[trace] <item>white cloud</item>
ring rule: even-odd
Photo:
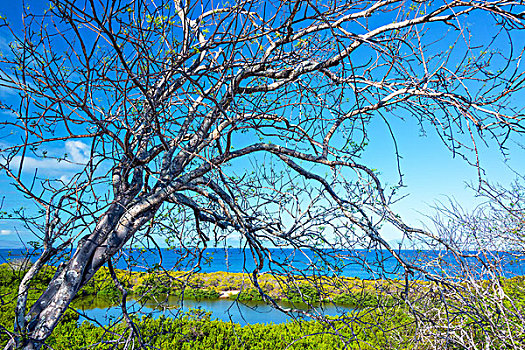
[[[61,176],[60,176],[59,180],[63,182],[64,183],[69,183],[71,181],[71,177],[67,175],[63,175]]]
[[[80,141],[66,141],[65,146],[68,153],[71,157],[72,162],[80,164],[86,164],[89,160],[90,151],[90,147],[86,144]]]
[[[0,232],[0,236],[2,236],[9,235],[15,233],[11,230],[5,229],[1,229]]]
[[[34,173],[37,168],[40,174],[42,173],[54,176],[61,176],[63,180],[69,179],[72,172],[82,169],[80,167],[84,165],[88,162],[90,153],[90,147],[86,144],[80,141],[65,141],[65,152],[67,156],[64,161],[64,153],[54,150],[53,151],[49,150],[47,154],[48,158],[38,158],[27,156],[24,158],[23,165],[23,173]],[[10,165],[11,169],[15,170],[20,168],[21,156],[16,156],[12,158]],[[3,162],[5,165],[5,160]]]
[[[62,171],[74,168],[76,165],[69,162],[52,158],[41,158],[25,157],[23,163],[23,172],[34,172],[35,168],[42,170]],[[12,162],[13,168],[18,169],[20,165],[21,160],[21,156],[14,156]]]

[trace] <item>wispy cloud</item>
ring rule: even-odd
[[[90,147],[86,144],[80,141],[72,141],[70,140],[65,142],[65,147],[68,153],[71,157],[73,162],[79,164],[86,164],[89,160],[90,151]]]
[[[15,39],[8,31],[4,30],[0,32],[0,53],[4,59],[11,60],[14,58],[13,51],[11,45],[14,45]],[[3,82],[0,88],[0,98],[7,98],[15,96],[19,92],[12,87],[14,86],[11,82],[15,82],[19,79],[15,75],[11,74],[7,74],[6,75],[4,71],[2,77]]]
[[[43,158],[25,157],[23,160],[23,172],[34,172],[35,169],[44,170],[55,170],[57,171],[70,170],[78,166],[70,162],[54,158]],[[22,156],[15,156],[12,161],[12,164],[15,169],[18,169],[22,160]]]
[[[11,86],[1,85],[0,88],[0,98],[6,99],[9,98],[14,97],[18,92],[18,90]]]
[[[49,151],[47,157],[38,158],[29,156],[24,157],[22,166],[23,166],[22,172],[26,173],[34,173],[37,168],[40,174],[44,174],[54,176],[66,176],[78,170],[89,161],[90,147],[86,144],[80,141],[66,141],[64,147],[65,153],[62,153],[57,150]],[[11,169],[16,170],[21,166],[22,156],[16,156],[11,159],[10,165]]]
[[[0,232],[0,236],[4,236],[13,234],[14,232],[11,230],[5,229],[1,229]]]
[[[0,34],[0,51],[4,56],[7,55],[11,54],[11,49],[9,44],[13,41],[13,36],[5,31],[3,31],[1,36]]]

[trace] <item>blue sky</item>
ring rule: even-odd
[[[454,156],[430,128],[424,137],[420,135],[419,126],[412,121],[398,121],[397,143],[402,158],[400,164],[404,176],[403,180],[406,187],[400,194],[407,194],[406,198],[397,203],[393,207],[404,219],[408,224],[415,225],[422,223],[431,226],[431,221],[425,216],[434,214],[432,207],[438,202],[446,203],[450,199],[455,200],[466,209],[470,210],[481,203],[482,199],[476,197],[474,191],[466,186],[472,184],[475,188],[478,183],[478,169],[467,162],[459,156]],[[479,141],[480,153],[480,164],[484,172],[484,179],[504,185],[508,185],[516,179],[516,173],[525,175],[524,151],[518,144],[525,144],[525,137],[515,137],[508,145],[509,149],[507,157],[503,155],[495,143],[489,142],[488,147]],[[393,141],[389,137],[386,127],[380,123],[376,123],[376,127],[371,128],[372,132],[371,138],[382,140],[378,142],[371,142],[364,155],[369,164],[378,164],[376,168],[381,170],[383,182],[396,183],[399,178],[396,161],[392,155],[394,151]],[[398,237],[388,237],[393,239]]]
[[[402,158],[400,162],[401,171],[404,175],[404,188],[400,194],[408,196],[393,206],[408,224],[416,226],[423,224],[430,225],[430,220],[426,217],[433,214],[432,206],[438,201],[446,202],[451,197],[465,208],[471,209],[480,203],[473,190],[466,188],[469,183],[476,186],[478,179],[478,170],[459,156],[453,156],[429,125],[425,125],[426,133],[421,133],[421,128],[413,118],[407,116],[405,121],[395,118],[390,121],[395,133],[398,148]],[[525,174],[524,150],[519,144],[525,144],[525,138],[514,135],[508,142],[508,155],[506,160],[495,142],[488,140],[488,144],[476,143],[480,148],[480,164],[484,171],[484,179],[507,185],[516,178],[516,173]],[[363,155],[363,163],[380,171],[383,184],[397,184],[399,179],[393,141],[385,124],[379,118],[374,118],[368,130],[370,142]],[[7,219],[0,219],[0,248],[18,246],[20,239],[27,241],[32,239],[30,234],[19,224]],[[70,176],[76,168],[70,164],[59,164],[50,159],[36,160],[25,169],[29,174],[37,166],[41,175],[58,176]],[[5,176],[0,175],[0,198],[3,202],[3,210],[9,211],[15,208],[27,205],[27,201],[20,196]],[[6,16],[12,24],[19,27],[20,2],[12,1],[0,5],[0,14]],[[83,163],[85,158],[86,143],[71,141],[62,145],[72,157],[73,162]],[[491,33],[486,26],[480,26],[474,41],[484,38]],[[513,97],[515,104],[523,104],[525,94],[521,92]],[[11,98],[6,89],[0,89],[0,98],[7,102]],[[386,229],[384,235],[387,240],[394,240],[400,238]],[[5,37],[0,36],[0,49],[7,44]],[[474,22],[484,21],[483,16],[469,19]],[[6,139],[4,135],[0,135],[0,149]],[[27,2],[33,7],[41,3]],[[8,134],[9,130],[3,129],[1,133]],[[56,149],[57,154],[64,149]]]

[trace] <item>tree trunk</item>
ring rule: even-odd
[[[73,256],[67,263],[60,267],[46,289],[31,308],[26,318],[27,324],[24,334],[19,334],[17,339],[9,342],[4,349],[40,349],[55,328],[70,304],[78,292],[113,255],[118,252],[133,234],[144,224],[152,218],[162,202],[160,196],[152,196],[133,205],[129,210],[124,210],[122,205],[113,204],[99,222],[92,234],[84,238],[79,242],[78,247]]]

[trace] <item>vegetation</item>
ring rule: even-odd
[[[183,297],[190,300],[211,299],[218,299],[223,291],[239,290],[239,294],[232,294],[228,296],[231,300],[246,301],[264,301],[261,293],[253,287],[248,274],[224,272],[202,273],[193,274],[189,276],[184,272],[166,272],[162,273],[140,272],[130,272],[122,270],[116,270],[116,274],[121,284],[126,287],[130,296],[144,300],[155,299],[166,296]],[[388,298],[393,299],[392,291],[387,292],[383,287],[384,281],[378,280],[362,280],[355,278],[335,277],[341,281],[337,284],[327,278],[322,294],[307,278],[293,277],[298,287],[293,288],[286,284],[287,278],[267,274],[261,276],[263,291],[273,299],[291,303],[312,304],[323,302],[329,302],[356,308],[378,305],[382,299]],[[97,297],[116,304],[120,299],[121,293],[113,281],[107,268],[101,268],[89,282],[81,289],[72,305],[77,305],[85,299]],[[0,287],[4,296],[13,295],[13,291],[17,289],[25,270],[14,269],[10,264],[1,264],[0,269]],[[45,288],[55,273],[57,268],[50,266],[46,266],[32,283],[30,297],[31,301]],[[339,289],[333,286],[339,284]]]
[[[341,318],[331,325],[332,330],[328,332],[322,323],[314,321],[293,322],[276,325],[262,325],[258,324],[242,327],[238,325],[210,319],[210,314],[198,309],[189,312],[179,319],[171,319],[163,317],[156,319],[145,317],[135,320],[143,340],[152,346],[164,349],[233,349],[238,348],[253,349],[284,348],[289,344],[298,349],[338,349],[343,347],[345,341],[350,342],[352,348],[358,345],[362,348],[384,347],[388,343],[392,348],[401,349],[407,346],[409,337],[396,330],[397,336],[393,333],[387,338],[376,334],[386,332],[378,326],[370,327],[365,324],[359,326],[345,327],[345,318]],[[113,299],[118,292],[110,288],[113,284],[107,279],[106,270],[101,269],[90,283],[84,287],[81,294],[66,313],[47,343],[52,349],[82,349],[87,344],[98,344],[97,349],[113,349],[120,339],[119,333],[125,333],[127,325],[123,322],[114,326],[110,333],[103,327],[94,325],[86,321],[78,324],[78,314],[71,310],[83,304],[82,300],[89,296]],[[14,310],[18,284],[24,271],[12,268],[9,264],[2,264],[0,268],[0,289],[2,296],[2,305],[0,311],[0,324],[4,329],[12,330]],[[220,275],[227,278],[228,283],[234,283],[246,277],[242,274],[213,273],[194,276],[191,283],[206,281],[209,283],[200,285],[203,289],[191,289],[185,292],[185,297],[216,297],[218,293],[211,288],[221,288],[221,285],[212,286]],[[390,310],[388,314],[383,314],[376,307],[362,311],[369,320],[383,319],[388,329],[410,328],[412,323],[410,316],[399,308]],[[31,298],[36,298],[45,287],[55,272],[55,268],[49,266],[33,281]],[[132,277],[141,284],[136,287],[136,291],[143,291],[146,284],[156,279],[146,273],[138,273]],[[261,296],[253,289],[247,289],[237,296],[239,300],[258,300]],[[310,296],[311,303],[318,300],[312,290],[306,287],[301,289],[303,296]],[[6,332],[1,333],[2,346],[6,344],[9,338]],[[150,291],[165,292],[163,288],[154,285]],[[290,297],[289,301],[304,301],[295,295]],[[212,291],[204,294],[196,291]],[[124,271],[116,271],[121,276]]]
[[[140,335],[137,340],[161,349],[282,349],[291,344],[291,349],[351,349],[412,349],[416,338],[420,335],[414,312],[407,304],[391,297],[387,299],[381,293],[369,287],[378,281],[362,281],[352,278],[342,279],[355,282],[351,293],[332,294],[331,301],[356,307],[356,309],[337,318],[331,318],[328,323],[321,321],[301,321],[267,325],[257,324],[242,327],[236,324],[211,319],[210,313],[197,309],[191,310],[178,319],[162,317],[156,319],[145,316],[139,319],[132,316]],[[83,307],[84,300],[90,302],[89,296],[105,299],[112,306],[121,294],[114,286],[106,269],[101,269],[85,287],[61,320],[55,331],[47,340],[47,345],[54,349],[84,349],[86,344],[96,344],[97,349],[124,348],[122,335],[130,333],[125,321],[110,326],[96,325],[86,321],[79,323],[79,316],[73,309]],[[244,286],[243,292],[233,297],[240,301],[262,300],[259,292],[253,288],[247,288],[247,275],[219,272],[208,274],[198,274],[188,279],[187,284],[193,286],[184,292],[184,298],[217,298],[221,289]],[[4,263],[0,268],[0,291],[2,303],[0,309],[1,345],[5,345],[9,339],[7,330],[13,330],[13,317],[18,285],[25,271]],[[131,273],[121,270],[115,270],[129,290],[157,297],[167,292],[177,296],[180,290],[168,291],[165,285],[155,284],[166,279],[152,273]],[[500,280],[504,294],[508,297],[504,302],[513,304],[521,310],[525,310],[525,277],[516,277]],[[298,289],[278,290],[288,296],[282,301],[315,303],[322,300],[320,293],[305,284]],[[33,280],[30,298],[36,299],[55,273],[55,267],[48,266]],[[480,345],[489,337],[484,326],[471,323],[466,330]],[[420,305],[428,303],[438,306],[429,293],[430,283],[418,281],[417,285],[419,289]],[[417,339],[419,349],[433,349],[434,340],[441,335],[436,333]],[[431,321],[440,324],[447,322],[437,311]],[[267,285],[279,285],[277,277],[267,276]],[[468,349],[452,341],[448,343],[450,349]],[[491,343],[493,349],[504,349],[506,342]],[[516,317],[515,335],[520,336],[518,321]],[[170,274],[174,278],[186,275],[180,272]],[[451,297],[446,303],[453,306],[456,301]],[[484,288],[490,288],[490,281],[484,281]],[[455,319],[452,324],[461,324],[462,319]],[[432,317],[431,313],[426,312],[427,317]]]
[[[137,323],[142,332],[143,339],[153,346],[163,349],[284,349],[290,344],[292,349],[340,349],[345,346],[341,339],[348,341],[351,349],[360,347],[362,349],[381,348],[400,349],[407,348],[409,337],[398,334],[388,341],[376,334],[385,332],[377,327],[358,326],[354,328],[343,328],[336,334],[325,329],[322,324],[313,321],[307,322],[298,322],[276,325],[256,325],[241,327],[237,325],[220,321],[211,321],[209,314],[203,314],[200,310],[196,310],[179,319],[158,318],[158,319],[144,318]],[[104,330],[83,322],[80,327],[64,326],[59,327],[50,341],[49,345],[57,349],[79,349],[84,347],[87,341],[91,344],[99,342],[104,336]],[[400,315],[395,319],[398,329],[401,324],[410,328],[410,318],[405,315]],[[344,321],[339,321],[333,325],[339,328],[344,325]],[[117,340],[118,336],[108,336],[105,340]],[[370,320],[376,317],[385,315],[369,314]],[[99,348],[112,348],[110,344]],[[394,326],[391,320],[389,325]]]

